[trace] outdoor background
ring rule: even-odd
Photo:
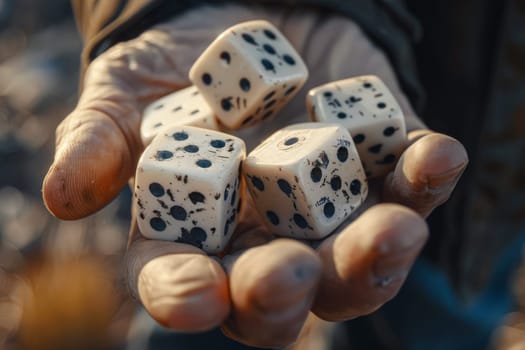
[[[55,129],[58,124],[76,105],[78,86],[79,58],[82,43],[75,26],[68,0],[0,0],[0,348],[17,349],[58,349],[56,342],[61,342],[60,348],[92,349],[99,344],[112,348],[120,345],[126,333],[133,310],[133,303],[122,298],[120,293],[126,290],[118,276],[120,257],[125,247],[129,222],[129,192],[99,213],[83,220],[66,222],[58,220],[47,213],[41,198],[41,183],[53,158]]]
[[[129,218],[130,193],[127,189],[117,200],[97,214],[83,220],[66,222],[55,219],[46,211],[41,198],[41,182],[53,158],[55,127],[75,106],[78,88],[79,57],[82,43],[77,33],[68,0],[0,0],[0,349],[114,349],[122,347],[128,334],[141,326],[131,319],[138,305],[127,296],[120,265],[125,247]],[[498,349],[522,349],[525,336],[525,319],[521,313],[517,312],[509,316],[499,334]],[[525,283],[516,283],[516,291],[522,306],[525,299]]]

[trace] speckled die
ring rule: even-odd
[[[338,81],[326,84],[309,91],[307,98],[307,108],[311,120],[323,122],[337,122],[348,128],[352,135],[364,167],[368,177],[380,177],[392,170],[406,146],[406,129],[404,115],[397,101],[383,82],[377,76],[367,75]]]
[[[271,23],[261,20],[255,20],[238,24],[228,29],[217,37],[197,60],[192,67],[189,74],[191,82],[196,85],[210,105],[223,125],[231,130],[249,126],[262,120],[269,120],[297,93],[307,79],[308,73],[306,66],[291,44]]]
[[[257,147],[247,156],[244,167],[246,182],[259,212],[272,232],[280,235],[303,239],[320,239],[329,234],[349,216],[366,199],[368,191],[366,176],[349,132],[342,125],[323,123],[303,123],[293,125],[277,131]]]
[[[155,136],[163,129],[170,126],[183,126],[185,125],[217,130],[218,126],[214,113],[195,86],[190,86],[167,95],[151,103],[144,109],[143,114],[140,131],[142,141],[144,145],[148,145]]]
[[[141,157],[138,164],[135,181],[134,203],[136,207],[138,226],[143,235],[148,238],[175,241],[194,245],[209,253],[221,252],[226,246],[236,226],[236,219],[239,208],[242,179],[241,172],[241,165],[245,157],[245,146],[242,140],[233,136],[219,132],[195,127],[168,127],[154,138]]]

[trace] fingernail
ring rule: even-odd
[[[395,282],[402,281],[406,278],[408,274],[408,270],[403,270],[393,274],[381,277],[376,277],[374,280],[374,286],[379,287],[386,287],[390,285]]]
[[[373,282],[375,286],[385,287],[395,282],[405,279],[414,261],[420,250],[422,243],[417,241],[411,246],[405,249],[401,249],[395,252],[390,252],[379,258],[373,266],[372,272],[373,276]]]
[[[393,278],[397,276],[406,276],[407,272],[412,264],[412,258],[414,254],[412,254],[408,257],[404,257],[395,259],[389,258],[379,260],[375,265],[373,269],[373,275],[375,280],[382,280],[386,278]]]
[[[464,162],[451,169],[443,173],[439,174],[427,175],[426,181],[430,189],[437,189],[443,187],[447,187],[450,185],[454,185],[459,179],[466,168],[467,162]]]

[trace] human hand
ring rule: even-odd
[[[247,195],[231,250],[222,258],[210,257],[195,247],[178,243],[143,239],[133,221],[127,258],[128,279],[131,291],[143,304],[154,319],[165,326],[181,331],[201,331],[220,325],[229,337],[251,345],[279,347],[294,342],[310,310],[325,320],[339,321],[370,313],[392,298],[397,293],[428,234],[424,218],[437,206],[447,199],[467,162],[465,150],[455,139],[428,131],[411,112],[407,116],[410,144],[392,173],[383,180],[370,183],[370,195],[362,214],[353,222],[345,225],[315,248],[290,239],[274,239],[258,218]],[[188,23],[197,23],[190,13],[185,21],[174,22],[146,32],[136,39],[114,46],[92,62],[85,75],[83,91],[77,107],[58,127],[55,159],[44,181],[43,193],[47,208],[61,219],[77,219],[93,213],[112,200],[133,176],[142,148],[138,131],[142,109],[146,103],[188,84],[187,73],[195,57],[219,31],[208,30],[196,31]],[[395,81],[387,62],[380,59],[369,67],[355,67],[356,72],[363,74],[375,73],[387,81]],[[349,76],[349,72],[338,71],[332,76],[319,69],[311,79],[312,85]],[[219,20],[224,28],[236,22],[255,18],[253,12],[243,13],[244,16],[206,16]],[[365,55],[377,52],[359,32],[368,48],[356,52]],[[302,39],[296,36],[292,40],[298,48]]]

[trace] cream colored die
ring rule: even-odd
[[[319,123],[303,123],[287,127],[276,132],[257,147],[247,156],[244,167],[246,182],[259,212],[272,232],[281,235],[304,239],[320,239],[329,234],[363,203],[367,196],[368,191],[367,180],[358,155],[349,132],[342,125]]]
[[[180,126],[185,125],[217,130],[218,126],[214,113],[195,86],[190,86],[167,95],[151,103],[144,109],[143,114],[140,131],[142,141],[144,145],[148,145],[155,136],[163,129],[170,126]]]
[[[299,90],[307,79],[308,71],[303,61],[289,42],[271,23],[261,20],[257,20],[238,24],[228,29],[218,36],[202,54],[194,64],[189,73],[190,79],[198,88],[204,97],[215,112],[219,120],[226,128],[233,129],[250,126],[259,121],[271,119]]]
[[[209,253],[217,253],[225,248],[236,227],[241,194],[241,164],[245,157],[245,146],[242,140],[230,135],[206,129],[186,126],[168,127],[157,135],[143,153],[138,164],[135,180],[134,204],[137,215],[137,222],[141,233],[148,238],[175,241],[194,245]]]
[[[398,103],[387,87],[378,77],[370,75],[342,80],[326,84],[309,91],[307,98],[307,108],[311,120],[322,122],[337,122],[346,127],[352,135],[367,175],[371,177],[383,176],[394,168],[396,163],[406,146],[406,129],[404,115]]]

